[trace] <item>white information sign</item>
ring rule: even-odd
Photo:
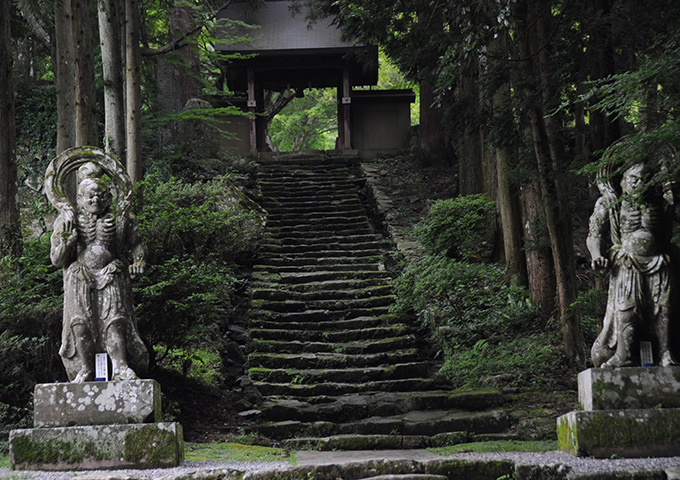
[[[641,364],[644,366],[653,366],[653,360],[652,345],[650,341],[640,341],[640,350]]]
[[[108,362],[108,358],[107,353],[96,353],[95,356],[95,381],[109,381]]]

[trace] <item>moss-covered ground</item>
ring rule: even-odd
[[[459,453],[466,453],[471,452],[475,453],[484,452],[509,452],[513,451],[524,452],[530,452],[551,451],[557,449],[557,441],[526,441],[505,440],[501,441],[492,441],[467,443],[443,447],[433,448],[427,450],[439,455],[449,455]]]
[[[185,443],[185,459],[191,461],[256,461],[260,462],[275,461],[282,461],[296,465],[295,453],[284,449],[253,445],[246,445],[237,443],[219,442],[213,443]]]

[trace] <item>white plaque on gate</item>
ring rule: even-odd
[[[108,357],[106,353],[96,353],[95,356],[95,381],[109,381],[108,362]]]

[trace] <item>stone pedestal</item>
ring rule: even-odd
[[[606,458],[616,455],[622,457],[667,456],[680,455],[680,367],[635,367],[615,369],[590,369],[580,373],[578,379],[580,411],[574,411],[558,418],[557,423],[559,448],[575,455]]]
[[[47,384],[40,384],[35,387],[34,414],[34,429],[13,430],[10,434],[10,460],[13,469],[65,470],[80,470],[110,468],[153,468],[178,466],[183,460],[183,435],[180,423],[161,423],[160,386],[154,380],[132,380],[124,381]]]

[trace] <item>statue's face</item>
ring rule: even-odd
[[[623,180],[625,191],[628,195],[632,195],[639,190],[643,182],[645,176],[644,174],[644,170],[642,165],[637,165],[625,171]]]
[[[94,215],[98,215],[104,212],[109,206],[107,191],[97,182],[93,180],[86,180],[80,185],[78,196],[78,204],[79,208]]]

